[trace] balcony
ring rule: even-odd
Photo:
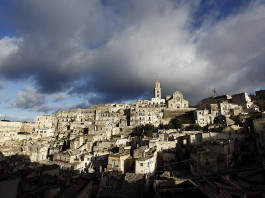
[[[107,165],[107,169],[117,170],[118,172],[119,168],[120,167],[116,166],[114,167],[110,165]]]
[[[68,164],[69,162],[70,161],[65,161],[60,159],[56,159],[57,162],[60,162]]]

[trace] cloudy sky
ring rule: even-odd
[[[4,118],[14,120],[34,120],[36,115],[50,114],[61,109],[79,108],[88,108],[94,104],[121,102],[131,102],[140,99],[150,99],[153,94],[154,84],[157,74],[161,83],[163,97],[177,90],[181,91],[186,99],[193,105],[203,98],[212,96],[212,89],[216,88],[218,94],[231,94],[241,92],[253,92],[265,88],[265,1],[259,0],[224,0],[220,1],[212,0],[182,0],[100,0],[73,0],[69,1],[61,0],[0,0],[0,119]]]

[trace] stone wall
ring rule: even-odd
[[[185,115],[188,111],[189,112],[196,110],[196,108],[184,108],[180,109],[173,109],[175,110],[165,109],[164,112],[164,119],[165,121],[169,121],[177,116]]]

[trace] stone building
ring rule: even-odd
[[[211,110],[205,109],[198,109],[194,111],[194,113],[195,123],[201,125],[199,126],[204,126],[208,124],[211,124],[212,122],[210,111]]]
[[[160,151],[171,149],[176,147],[177,141],[178,140],[158,140],[160,141],[156,140],[150,140],[149,143],[149,147],[152,148],[157,148],[155,149],[159,152]]]
[[[15,132],[20,132],[22,124],[22,122],[16,122],[4,121],[0,121],[0,132],[6,132],[4,133]]]
[[[177,91],[172,94],[174,95],[168,95],[166,98],[167,108],[174,109],[184,108],[188,108],[189,106],[189,102],[183,98],[183,94],[181,92]]]
[[[130,115],[130,125],[133,126],[149,124],[153,124],[156,126],[158,126],[163,118],[163,115],[164,107],[147,106],[141,105],[137,105],[137,107],[133,108],[131,108]]]
[[[218,172],[218,160],[216,154],[209,150],[202,149],[198,149],[193,152],[191,152],[190,156],[191,160],[190,167],[190,172],[194,175],[205,175],[212,174]]]
[[[261,91],[257,91],[255,92],[254,103],[258,106],[261,111],[265,111],[265,90],[259,90]]]
[[[98,105],[93,105],[91,109],[74,109],[66,111],[59,111],[51,115],[37,116],[36,119],[35,129],[37,133],[42,134],[42,136],[51,136],[52,132],[65,133],[72,133],[76,129],[83,129],[84,133],[95,135],[100,135],[104,137],[103,139],[109,139],[113,135],[119,135],[121,131],[130,131],[134,127],[139,125],[152,124],[157,126],[164,121],[164,112],[166,109],[188,109],[188,101],[184,100],[182,94],[177,91],[171,96],[167,98],[168,108],[166,107],[165,100],[161,98],[162,96],[160,84],[158,78],[155,83],[154,96],[151,100],[139,100],[132,104],[122,104],[122,103]]]
[[[205,142],[203,147],[211,151],[217,155],[215,156],[218,156],[219,163],[218,164],[220,169],[223,168],[219,166],[224,166],[228,167],[230,166],[233,159],[234,147],[234,141],[231,139],[219,139],[212,143],[210,142]]]
[[[54,156],[54,161],[61,169],[76,170],[80,171],[80,172],[85,170],[85,168],[87,168],[91,162],[92,158],[92,155],[88,153],[77,150],[67,150],[67,151],[56,153]]]
[[[135,159],[135,173],[138,174],[154,174],[154,173],[156,169],[157,161],[157,153],[156,149],[148,149],[147,151],[143,152],[141,157]]]
[[[226,118],[226,124],[230,125],[233,122],[229,122],[232,120],[228,119],[228,118],[232,116],[238,115],[241,113],[243,113],[243,107],[237,104],[229,103],[228,101],[224,101],[216,104],[211,104],[209,105],[209,109],[202,109],[200,108],[194,111],[194,115],[195,123],[200,125],[203,126],[207,125],[208,124],[213,124],[216,117],[225,116]]]
[[[44,115],[42,116],[36,116],[36,120],[35,125],[36,130],[45,130],[54,129],[54,117],[50,115]]]
[[[240,93],[232,95],[232,102],[234,103],[242,106],[244,110],[254,108],[253,102],[252,102],[250,97],[249,96],[246,92],[242,92],[244,93]]]
[[[40,143],[40,144],[31,142],[27,147],[27,149],[25,153],[27,153],[30,158],[31,162],[38,162],[46,160],[47,158],[48,151],[49,145],[45,145]]]
[[[111,150],[112,149],[115,147],[116,147],[116,140],[105,140],[103,141],[97,141],[93,147],[93,150],[94,156],[106,156],[103,158],[107,157],[107,155],[112,153]]]
[[[203,99],[197,103],[198,108],[204,108],[202,109],[206,108],[209,109],[211,104],[217,104],[221,102],[228,101],[233,98],[230,96],[232,95],[223,95],[219,96],[216,96]]]
[[[35,124],[30,122],[18,122],[4,121],[0,121],[0,145],[3,145],[6,141],[19,140],[25,140],[31,137],[32,133],[35,129]]]
[[[155,84],[154,93],[154,98],[151,99],[151,104],[164,105],[165,103],[165,99],[161,99],[162,92],[161,91],[160,83],[157,77]]]
[[[107,169],[109,171],[120,171],[122,174],[127,172],[128,169],[132,167],[133,160],[129,153],[123,152],[125,153],[121,153],[109,154],[108,158],[108,162]]]

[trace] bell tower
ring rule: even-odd
[[[160,83],[158,79],[158,76],[155,83],[154,96],[154,98],[161,99],[161,92]]]

